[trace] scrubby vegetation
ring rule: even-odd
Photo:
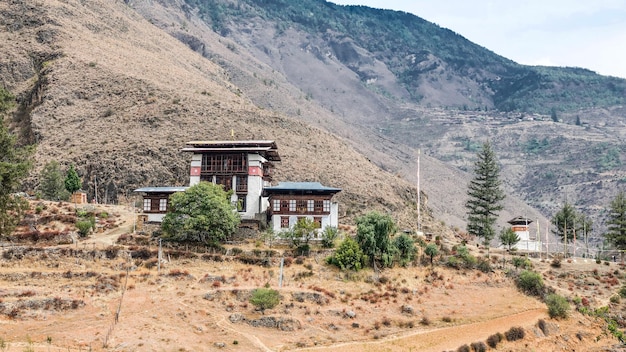
[[[560,318],[564,319],[568,318],[569,314],[570,308],[569,304],[566,298],[556,294],[549,294],[545,300],[548,307],[548,313],[551,318]]]

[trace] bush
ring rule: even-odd
[[[521,327],[512,327],[503,335],[505,336],[507,341],[514,341],[523,339],[525,336],[525,330]]]
[[[475,342],[471,344],[472,351],[477,352],[486,352],[487,348],[487,347],[484,342],[480,341],[479,342]]]
[[[481,259],[478,260],[477,269],[485,273],[490,273],[492,270],[489,260],[481,258]]]
[[[338,236],[338,229],[335,227],[327,226],[322,233],[322,247],[327,248],[333,248],[335,244],[336,243],[334,243]]]
[[[568,317],[570,306],[566,298],[556,294],[551,294],[546,297],[546,304],[548,307],[548,313],[551,318],[561,318],[565,319]]]
[[[471,352],[470,347],[466,344],[464,345],[463,345],[458,348],[457,347],[457,352]]]
[[[492,335],[487,338],[487,342],[488,346],[495,349],[499,343],[503,340],[504,336],[500,333],[497,333]]]
[[[280,303],[280,298],[279,291],[268,288],[258,288],[253,291],[251,296],[249,302],[255,306],[264,313],[265,310],[273,308]]]
[[[77,229],[80,236],[81,237],[86,237],[89,233],[92,227],[93,226],[91,221],[89,220],[78,220],[75,225]]]
[[[521,272],[517,280],[517,286],[525,293],[531,295],[541,296],[544,290],[544,284],[541,275],[535,272],[526,270]]]
[[[626,298],[626,285],[625,285],[621,287],[619,291],[619,295],[624,298]]]
[[[356,241],[349,237],[346,237],[342,242],[339,247],[335,252],[333,256],[329,257],[327,260],[328,263],[336,266],[344,270],[352,270],[357,271],[361,269],[362,267],[364,255],[360,247]]]

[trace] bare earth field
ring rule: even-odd
[[[369,269],[348,275],[324,264],[325,253],[317,253],[308,258],[287,258],[282,285],[279,289],[280,255],[286,248],[268,248],[258,243],[230,245],[227,253],[194,253],[171,249],[164,249],[164,259],[159,273],[155,260],[157,248],[141,236],[126,234],[133,228],[132,211],[128,206],[99,206],[92,209],[97,215],[106,210],[108,227],[76,243],[51,245],[38,242],[30,246],[3,247],[0,260],[0,340],[0,351],[271,351],[301,350],[322,351],[453,351],[462,345],[485,340],[492,335],[518,325],[526,330],[525,338],[515,342],[501,342],[497,351],[614,351],[620,343],[607,332],[604,321],[575,313],[568,320],[556,321],[548,318],[545,304],[519,292],[500,270],[487,274],[473,270],[457,270],[435,265],[434,269],[423,265],[385,270],[378,277]],[[542,272],[547,283],[563,295],[587,297],[592,305],[607,305],[609,296],[619,289],[621,268],[614,264],[600,265],[579,260],[554,268],[535,259],[535,270]],[[251,290],[267,285],[280,290],[281,302],[276,308],[260,313],[248,300]],[[540,318],[551,328],[545,333],[537,327]],[[45,227],[63,230],[63,224],[57,223]],[[112,245],[120,235],[124,241]],[[68,208],[50,204],[47,208]]]

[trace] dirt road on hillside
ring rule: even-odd
[[[485,341],[487,337],[498,332],[503,332],[514,326],[528,327],[534,324],[540,319],[548,317],[545,309],[534,309],[528,311],[482,322],[423,331],[398,337],[392,337],[377,341],[348,343],[319,348],[309,348],[305,351],[320,351],[363,352],[370,351],[383,352],[406,351],[437,352],[449,350],[456,350],[459,346],[479,341]]]

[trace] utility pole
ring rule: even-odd
[[[158,273],[160,273],[161,262],[162,258],[162,240],[163,239],[159,238],[158,259]]]
[[[419,235],[421,232],[421,200],[420,179],[420,157],[421,151],[419,148],[417,152],[418,153],[417,160],[417,231]]]

